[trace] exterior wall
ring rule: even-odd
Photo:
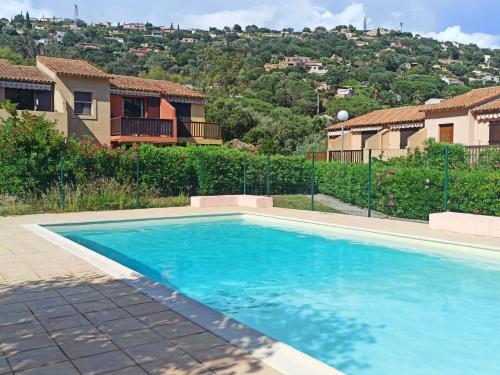
[[[434,113],[426,115],[425,123],[425,127],[427,130],[427,137],[436,139],[436,141],[440,141],[439,136],[439,124],[449,124],[453,123],[453,143],[468,145],[474,145],[478,144],[477,135],[477,123],[476,121],[469,111],[444,111],[442,112]]]
[[[5,88],[1,87],[0,88],[0,103],[3,103],[5,100]]]
[[[382,148],[385,149],[400,149],[401,141],[401,134],[399,130],[391,130],[389,129],[383,134],[382,139]]]
[[[205,109],[204,105],[200,104],[191,104],[191,121],[196,122],[205,122]]]
[[[55,122],[55,128],[66,136],[68,135],[68,122],[67,113],[50,112],[36,111],[28,111],[34,114],[39,115],[43,115],[47,120]],[[6,110],[0,109],[0,123],[4,119],[8,118],[9,115]],[[18,111],[18,115],[21,115],[23,111]]]
[[[101,79],[83,78],[57,75],[40,63],[38,62],[37,67],[55,81],[54,109],[58,112],[68,112],[68,123],[69,133],[73,134],[79,137],[89,137],[95,141],[102,144],[109,145],[111,140],[110,120],[111,116],[110,93],[110,85],[108,79]],[[84,91],[92,93],[93,102],[91,115],[78,115],[74,114],[74,91]]]
[[[173,121],[173,136],[176,140],[177,138],[178,131],[177,127],[177,124],[176,109],[169,103],[167,99],[162,97],[160,103],[160,118],[163,119],[172,119]]]
[[[111,102],[111,118],[119,117],[123,116],[123,104],[122,100],[123,100],[122,96],[120,95],[111,94],[110,98]]]
[[[387,137],[385,137],[386,130],[382,130],[375,134],[371,137],[366,140],[365,145],[365,149],[379,149],[383,148],[383,139]]]
[[[344,136],[344,150],[361,150],[361,133],[352,133],[349,131],[345,131]],[[343,137],[339,136],[335,138],[328,138],[328,151],[341,151],[342,138]]]
[[[489,122],[480,122],[476,121],[477,146],[478,145],[489,145],[490,140],[489,137]]]
[[[428,137],[427,132],[427,127],[426,129],[425,127],[421,129],[416,133],[408,137],[408,141],[407,146],[410,149],[418,149],[416,148],[422,149],[424,148],[424,144]]]

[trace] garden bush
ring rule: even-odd
[[[301,156],[257,155],[222,147],[159,147],[144,145],[137,147],[112,149],[72,137],[66,139],[54,129],[53,124],[42,117],[24,113],[19,117],[11,110],[11,116],[0,125],[0,194],[14,198],[34,197],[48,201],[53,197],[53,205],[57,205],[56,193],[62,165],[65,185],[70,198],[76,196],[85,208],[127,208],[135,204],[133,192],[136,188],[138,167],[140,191],[145,192],[144,198],[200,195],[239,194],[243,192],[244,179],[243,166],[247,167],[247,193],[262,194],[267,192],[267,171],[269,171],[270,194],[301,194],[310,192],[312,173],[312,163]],[[392,216],[427,220],[429,213],[442,211],[444,207],[443,195],[444,175],[444,146],[429,140],[428,147],[409,158],[401,158],[387,162],[375,160],[372,164],[372,208]],[[493,151],[481,154],[479,165],[472,169],[468,163],[468,154],[463,146],[449,145],[449,210],[500,216],[500,172],[498,168],[498,153]],[[368,165],[360,164],[318,162],[316,170],[317,191],[361,207],[367,207]],[[116,186],[116,196],[110,192],[110,186]],[[78,203],[68,202],[72,206]]]

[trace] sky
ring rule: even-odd
[[[22,11],[29,11],[31,17],[52,16],[73,18],[74,4],[78,4],[80,18],[89,23],[104,20],[114,22],[150,22],[156,25],[180,24],[182,28],[203,28],[253,24],[274,29],[289,27],[299,30],[305,27],[325,26],[329,28],[342,24],[352,24],[362,29],[365,16],[368,22],[368,28],[384,27],[398,29],[402,21],[404,31],[409,31],[440,40],[446,40],[464,43],[473,43],[485,48],[500,48],[500,0],[235,0],[149,0],[145,1],[129,0],[0,0],[0,17],[10,17]]]

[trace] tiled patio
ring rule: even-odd
[[[122,281],[114,279],[85,261],[35,234],[21,225],[32,223],[51,223],[175,216],[197,214],[239,212],[237,208],[211,209],[177,208],[55,215],[38,215],[10,218],[0,218],[0,374],[44,375],[101,374],[127,375],[146,374],[202,374],[233,375],[246,374],[263,375],[280,374],[276,370],[158,302]],[[430,238],[441,241],[452,241],[499,248],[497,239],[429,230],[428,225],[312,212],[268,208],[250,211],[258,213],[362,228]]]
[[[47,242],[19,226],[0,225],[0,374],[40,375],[105,374],[122,375],[157,374],[207,374],[230,375],[243,374],[270,375],[279,373],[218,337],[172,311],[133,288],[104,274],[86,262]]]

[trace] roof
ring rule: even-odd
[[[493,101],[479,107],[475,108],[472,112],[474,114],[482,114],[494,112],[499,112],[500,110],[500,99],[498,99]]]
[[[425,118],[425,114],[421,110],[423,106],[409,106],[407,107],[402,107],[378,110],[366,114],[349,120],[344,123],[344,128],[346,129],[367,126],[380,126],[396,124],[409,123],[423,122]],[[332,130],[341,129],[342,125],[339,123],[326,128]]]
[[[200,99],[205,99],[204,95],[194,90],[185,87],[180,84],[169,81],[162,80],[146,79],[132,76],[114,75],[109,75],[110,79],[111,87],[124,90],[152,92],[170,96],[184,97]]]
[[[73,60],[61,58],[42,56],[38,56],[36,61],[43,65],[56,74],[89,78],[108,78],[108,75],[86,61],[82,60]]]
[[[495,86],[484,88],[476,89],[469,92],[444,101],[438,104],[425,106],[422,110],[426,112],[430,112],[446,110],[467,109],[483,104],[495,99],[500,98],[500,86]]]
[[[34,83],[45,84],[50,84],[54,82],[34,66],[26,66],[14,65],[6,60],[0,59],[0,80],[6,80],[13,81]]]

